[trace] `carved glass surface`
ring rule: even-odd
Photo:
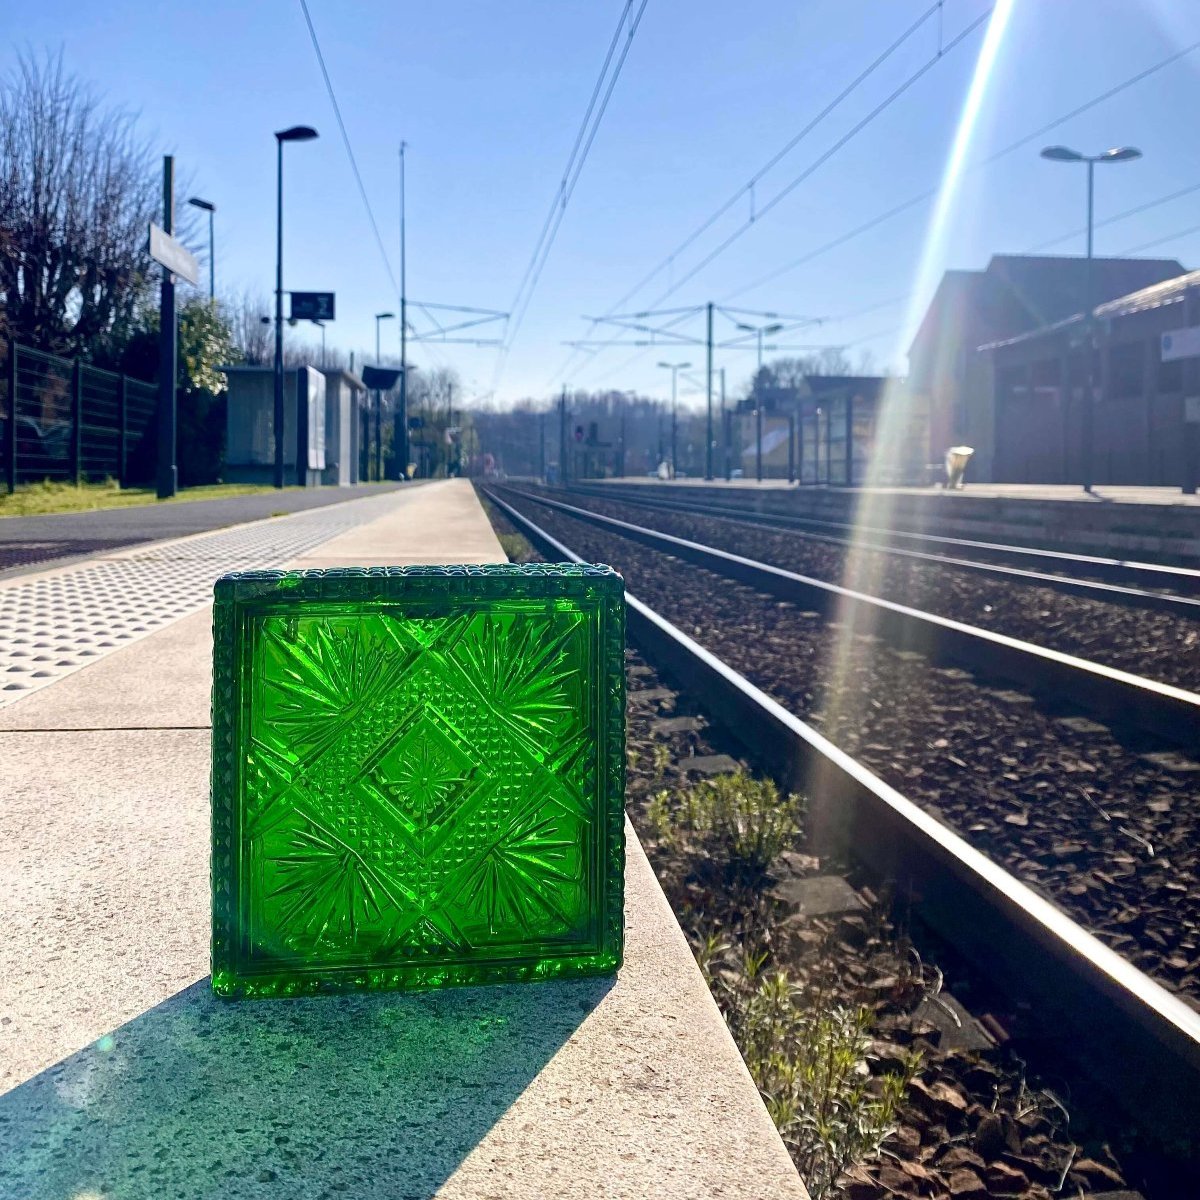
[[[615,970],[622,954],[624,731],[624,606],[621,580],[609,567],[515,563],[488,567],[412,567],[245,573],[218,580],[214,611],[212,939],[213,988],[224,996],[271,996],[532,979]]]

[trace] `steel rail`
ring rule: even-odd
[[[878,634],[894,648],[922,653],[933,660],[965,665],[1020,685],[1039,698],[1085,711],[1118,725],[1134,728],[1160,741],[1194,752],[1200,741],[1200,695],[1113,668],[856,591],[537,495],[515,492],[531,501],[615,532],[628,539],[672,555],[785,600],[804,605],[851,625],[856,632]]]
[[[804,538],[849,549],[864,549],[935,565],[991,576],[1001,580],[1047,587],[1057,591],[1107,603],[1167,612],[1177,617],[1200,620],[1200,596],[1183,596],[1136,587],[1076,578],[1069,576],[890,545],[883,542],[867,542],[826,533],[815,533],[796,526],[803,518],[792,518],[785,515],[743,512],[723,506],[706,506],[673,498],[661,503],[621,491],[570,486],[565,490],[573,494],[646,508],[689,515],[713,517],[779,532],[793,532]],[[1182,574],[1182,580],[1200,591],[1200,573],[1181,568],[1166,568]]]
[[[629,636],[656,666],[701,702],[705,710],[746,748],[750,757],[809,798],[817,839],[829,850],[841,845],[872,870],[910,890],[921,918],[1007,992],[1035,1003],[1039,1021],[1057,1031],[1059,1044],[1171,1155],[1193,1152],[1200,1123],[1200,1015],[1073,921],[1067,915],[959,837],[627,591]],[[571,561],[584,560],[488,488],[483,493],[543,554]]]
[[[1085,574],[1114,582],[1177,589],[1200,595],[1200,570],[1166,564],[1082,554],[1008,543],[991,542],[848,523],[782,513],[760,513],[736,505],[703,504],[703,512],[768,525],[783,526],[803,531],[808,527],[850,534],[857,531],[931,547],[944,546],[952,550],[1009,560],[1035,567],[1060,567],[1073,579]],[[571,484],[568,490],[584,494],[613,498],[654,507],[678,506],[680,511],[691,511],[686,501],[674,496],[653,501],[631,497],[632,488],[616,483],[599,488]],[[657,489],[654,494],[660,498],[664,489]],[[931,549],[934,558],[943,557]]]

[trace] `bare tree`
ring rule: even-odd
[[[155,216],[159,199],[152,155],[137,135],[132,114],[103,107],[84,83],[66,73],[60,56],[22,57],[10,76],[0,81],[0,295],[12,335],[46,349],[102,359],[113,357],[133,328],[139,305],[149,297],[154,280],[145,246],[148,222]]]
[[[246,365],[258,366],[271,364],[273,358],[273,328],[272,307],[260,294],[245,292],[239,295],[222,299],[222,306],[232,332],[233,341]]]

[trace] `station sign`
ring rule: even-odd
[[[329,321],[335,319],[335,292],[304,292],[294,291],[290,293],[291,303],[290,320],[314,320]]]
[[[1193,326],[1161,334],[1161,361],[1166,362],[1200,356],[1200,326]]]
[[[149,225],[148,251],[151,258],[165,267],[168,271],[194,285],[199,283],[199,266],[195,257],[176,239],[152,222]]]

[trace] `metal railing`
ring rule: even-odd
[[[149,481],[153,473],[153,425],[157,399],[157,385],[104,370],[77,359],[63,358],[9,341],[0,392],[0,437],[5,485],[10,494],[20,484],[45,480],[78,482],[116,479],[121,485]]]

